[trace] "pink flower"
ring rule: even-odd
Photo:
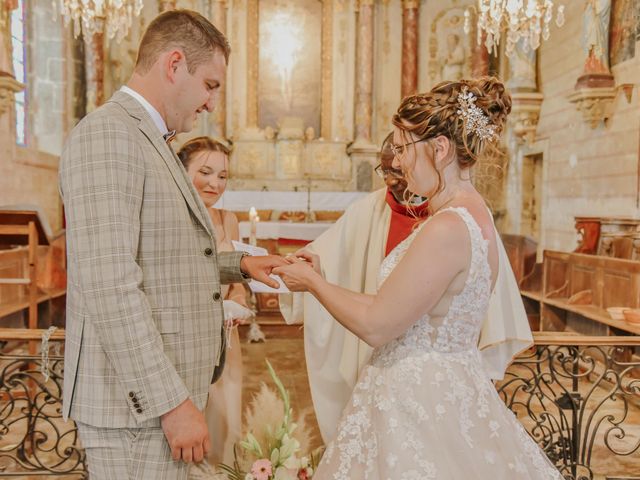
[[[260,459],[255,461],[251,469],[251,473],[252,473],[256,480],[268,480],[272,473],[272,466],[271,462],[267,459]]]
[[[298,480],[309,480],[313,477],[311,477],[312,473],[311,468],[303,468],[298,471],[298,472],[297,476]]]

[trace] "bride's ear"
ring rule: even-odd
[[[452,148],[453,146],[448,138],[442,135],[439,135],[432,140],[432,144],[434,155],[434,161],[437,166],[443,166],[443,162],[449,159],[452,152]]]

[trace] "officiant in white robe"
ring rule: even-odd
[[[373,295],[377,290],[377,279],[379,267],[387,253],[411,233],[413,225],[426,215],[426,204],[419,204],[420,199],[413,198],[414,205],[409,208],[401,203],[406,184],[391,167],[393,155],[384,143],[380,164],[377,168],[388,187],[373,192],[350,206],[336,223],[305,248],[320,257],[322,272],[326,280],[347,289]],[[341,413],[348,401],[361,369],[371,356],[372,348],[338,323],[310,293],[280,294],[280,308],[286,322],[290,324],[303,323],[306,362],[313,404],[323,441],[327,443],[333,438]],[[487,373],[494,379],[501,379],[512,358],[532,344],[532,336],[517,284],[500,241],[500,269],[492,297],[488,316],[484,323],[479,344]]]

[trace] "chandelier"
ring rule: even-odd
[[[126,35],[131,27],[133,18],[139,15],[143,7],[143,0],[53,0],[54,6],[64,18],[66,27],[73,21],[74,33],[75,38],[79,35],[81,29],[87,39],[96,33],[105,33],[108,39],[116,38],[119,43]]]
[[[517,43],[521,40],[524,51],[535,50],[540,46],[540,38],[547,40],[550,34],[550,24],[553,18],[554,1],[550,0],[477,0],[477,38],[478,44],[482,44],[482,31],[486,33],[485,45],[490,52],[497,53],[497,47],[503,33],[506,37],[505,54],[510,57]],[[564,5],[557,7],[556,24],[560,28],[564,23]],[[471,12],[468,8],[465,12],[464,32],[468,34],[471,29]]]

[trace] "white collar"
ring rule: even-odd
[[[164,135],[168,133],[168,128],[164,120],[158,111],[140,94],[124,84],[119,90],[129,95],[138,101],[147,112],[148,112],[161,134]]]

